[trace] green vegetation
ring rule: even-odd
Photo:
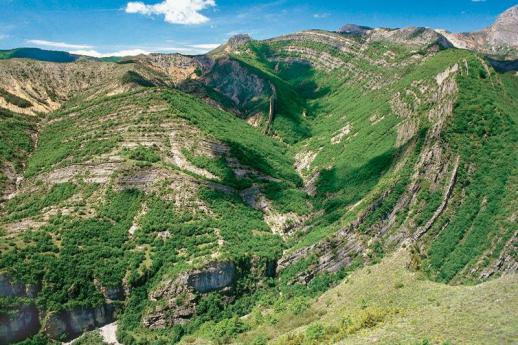
[[[14,172],[19,172],[22,168],[27,155],[32,151],[33,143],[31,136],[34,130],[35,125],[35,121],[25,116],[14,113],[0,108],[0,195],[3,194],[7,178],[5,174],[8,164]]]
[[[457,184],[466,196],[456,204],[456,211],[445,230],[441,231],[431,246],[428,254],[430,267],[440,281],[450,281],[468,264],[474,260],[486,250],[496,235],[504,236],[515,231],[513,227],[501,226],[505,210],[505,195],[510,192],[508,184],[513,173],[517,167],[516,162],[509,158],[515,153],[518,140],[516,89],[495,84],[490,78],[498,78],[497,74],[490,77],[478,59],[473,58],[468,63],[471,74],[459,78],[460,93],[455,108],[451,124],[443,134],[444,138],[453,146],[454,151],[461,155],[464,164],[460,170]]]
[[[0,205],[0,271],[18,282],[42,286],[37,298],[0,299],[0,312],[7,313],[15,303],[34,303],[47,312],[105,304],[106,288],[125,292],[124,301],[116,301],[119,339],[125,344],[284,344],[361,343],[374,338],[383,343],[433,344],[462,343],[505,343],[516,327],[507,318],[516,308],[512,293],[517,280],[510,276],[474,287],[453,287],[443,283],[480,283],[483,270],[492,268],[503,253],[515,258],[511,241],[517,229],[514,219],[518,167],[513,159],[517,141],[518,78],[512,74],[498,75],[473,53],[452,49],[435,53],[387,42],[365,44],[359,37],[349,42],[346,49],[332,42],[342,38],[333,32],[328,41],[306,38],[250,42],[229,56],[230,61],[275,88],[275,114],[270,124],[263,115],[256,129],[232,112],[248,116],[267,111],[271,92],[264,91],[254,99],[248,90],[239,90],[240,109],[221,90],[231,84],[217,78],[204,85],[201,72],[177,89],[160,87],[162,75],[153,74],[152,82],[131,69],[117,82],[141,86],[114,96],[96,97],[97,88],[77,95],[58,110],[43,116],[34,151],[32,137],[37,121],[5,110],[0,111],[0,183],[11,186],[17,173],[25,176],[13,197]],[[236,269],[235,279],[224,289],[194,296],[167,284],[216,262],[232,262]],[[190,321],[161,329],[147,328],[142,321],[161,312],[168,323],[183,302],[195,306]],[[430,222],[429,226],[409,252],[396,250]],[[83,337],[79,343],[100,343],[96,332]],[[443,81],[437,75],[457,64],[457,71]],[[459,166],[450,193],[445,194],[458,157]],[[142,61],[112,59],[130,69]],[[230,74],[229,65],[218,66],[212,73]],[[3,93],[10,103],[24,106],[22,100]],[[29,343],[41,345],[50,341],[38,335]],[[161,289],[170,289],[155,300],[154,294]],[[301,256],[282,261],[295,252]]]
[[[164,99],[168,101],[174,114],[187,120],[208,134],[229,145],[232,153],[241,163],[255,168],[262,172],[272,176],[288,180],[296,184],[300,184],[300,178],[295,172],[290,163],[285,157],[286,147],[271,138],[265,137],[262,133],[248,125],[240,119],[231,114],[210,106],[190,96],[173,90],[164,93]]]
[[[259,323],[252,323],[252,329],[237,337],[236,342],[246,344],[261,337],[271,344],[364,344],[366,339],[376,339],[381,344],[393,344],[397,343],[412,344],[455,344],[464,342],[474,344],[505,343],[511,341],[515,322],[508,323],[506,312],[510,312],[517,307],[516,302],[511,293],[518,283],[516,277],[509,276],[474,287],[454,287],[428,281],[421,273],[412,272],[405,268],[410,260],[409,254],[404,249],[384,259],[380,264],[364,268],[351,274],[344,282],[328,291],[318,298],[309,300],[307,310],[297,315],[290,311],[278,311],[274,308],[264,309]],[[488,319],[492,320],[491,326],[486,323]],[[274,323],[267,321],[276,319]]]
[[[57,205],[65,201],[75,194],[76,190],[76,186],[71,183],[64,183],[55,185],[47,191],[38,194],[34,194],[29,197],[25,195],[16,197],[5,204],[5,209],[9,214],[7,218],[10,221],[16,220],[37,215],[42,210],[47,207]]]
[[[251,181],[248,179],[238,179],[235,175],[234,171],[227,165],[227,160],[223,157],[215,158],[211,158],[204,156],[196,155],[189,151],[183,148],[182,153],[186,158],[190,162],[194,165],[202,169],[206,170],[217,177],[222,183],[226,185],[235,187],[239,189],[243,189],[251,185]]]
[[[45,281],[37,300],[38,305],[50,311],[57,311],[69,308],[95,306],[104,302],[104,298],[94,285],[94,277],[105,287],[119,287],[123,278],[131,267],[136,267],[142,258],[138,253],[132,253],[128,245],[127,233],[133,218],[138,209],[140,194],[132,190],[120,193],[109,192],[108,200],[102,207],[102,211],[98,219],[74,219],[64,216],[55,217],[49,225],[37,231],[24,232],[21,236],[22,241],[11,245],[10,249],[2,253],[0,260],[0,271],[4,271],[17,280],[26,283],[35,283]],[[50,195],[61,196],[70,186],[56,186]]]
[[[133,149],[126,149],[123,153],[129,158],[137,161],[151,163],[157,163],[160,159],[160,155],[152,148],[146,147],[141,145]]]
[[[36,48],[15,48],[17,49],[5,50],[0,50],[0,60],[5,59],[20,58],[24,58],[43,61],[57,62],[59,63],[72,62],[77,60],[78,56],[68,53],[69,52],[44,50]]]
[[[92,331],[85,334],[75,341],[74,342],[75,345],[108,345],[103,340],[101,336],[98,331]]]

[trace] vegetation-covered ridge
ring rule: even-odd
[[[497,74],[479,54],[446,46],[434,33],[426,30],[398,30],[370,37],[311,30],[266,41],[236,40],[207,56],[149,55],[115,62],[81,61],[64,64],[18,60],[0,61],[0,72],[10,76],[0,81],[0,193],[0,343],[44,344],[68,339],[117,320],[119,341],[124,344],[212,343],[267,344],[365,343],[375,338],[385,343],[502,343],[514,338],[512,321],[505,321],[516,299],[512,292],[516,269],[516,161],[517,136],[518,78],[514,73]],[[495,327],[490,330],[471,314],[489,309]],[[489,289],[500,302],[496,310],[484,295]],[[84,337],[79,342],[100,341],[96,333]],[[469,295],[467,311],[460,311],[460,301]],[[334,305],[342,305],[347,312],[339,315]],[[427,315],[416,317],[419,308],[429,311]]]

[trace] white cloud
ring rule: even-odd
[[[109,53],[101,53],[95,50],[91,49],[87,50],[78,50],[68,51],[72,54],[82,55],[94,57],[98,58],[105,57],[115,57],[134,56],[143,54],[146,55],[151,53],[151,52],[141,49],[132,49],[117,51]]]
[[[62,49],[76,49],[80,50],[91,49],[93,48],[93,46],[87,45],[71,44],[63,42],[57,42],[42,40],[27,40],[26,42],[30,44],[33,44],[38,46],[55,48]]]
[[[316,13],[312,16],[317,19],[321,19],[329,17],[329,13]]]
[[[470,0],[473,2],[477,3],[482,2],[486,2],[486,0]]]
[[[126,7],[126,13],[136,13],[146,15],[164,15],[164,20],[169,23],[174,24],[201,24],[209,21],[209,18],[200,13],[201,10],[216,6],[215,0],[164,0],[163,2],[152,5],[147,5],[142,2],[129,2]]]
[[[5,39],[9,37],[7,34],[1,34],[0,32],[0,40],[1,40]]]
[[[220,44],[214,43],[215,44],[209,43],[211,44],[196,44],[188,46],[190,47],[203,50],[211,50],[216,48],[220,46]]]

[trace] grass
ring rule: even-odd
[[[429,281],[422,273],[409,270],[410,254],[405,250],[401,250],[386,258],[378,265],[366,267],[352,274],[342,283],[311,302],[307,310],[299,316],[294,316],[292,312],[282,313],[274,313],[269,317],[278,319],[272,326],[266,322],[256,325],[252,330],[237,337],[233,343],[240,344],[248,344],[261,336],[267,338],[270,344],[312,344],[316,343],[337,344],[363,344],[374,341],[378,344],[420,344],[427,341],[431,344],[511,344],[516,337],[518,300],[513,292],[518,286],[518,279],[515,274],[476,286],[451,286]]]

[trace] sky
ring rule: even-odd
[[[476,31],[490,25],[500,13],[517,4],[518,0],[323,0],[312,1],[292,0],[136,0],[0,0],[0,50],[18,47],[35,47],[53,50],[63,50],[92,56],[129,55],[152,52],[195,54],[203,53],[226,41],[230,37],[239,33],[247,33],[257,40],[308,29],[336,30],[347,22],[375,27],[392,27],[423,26],[446,29],[455,32]]]

